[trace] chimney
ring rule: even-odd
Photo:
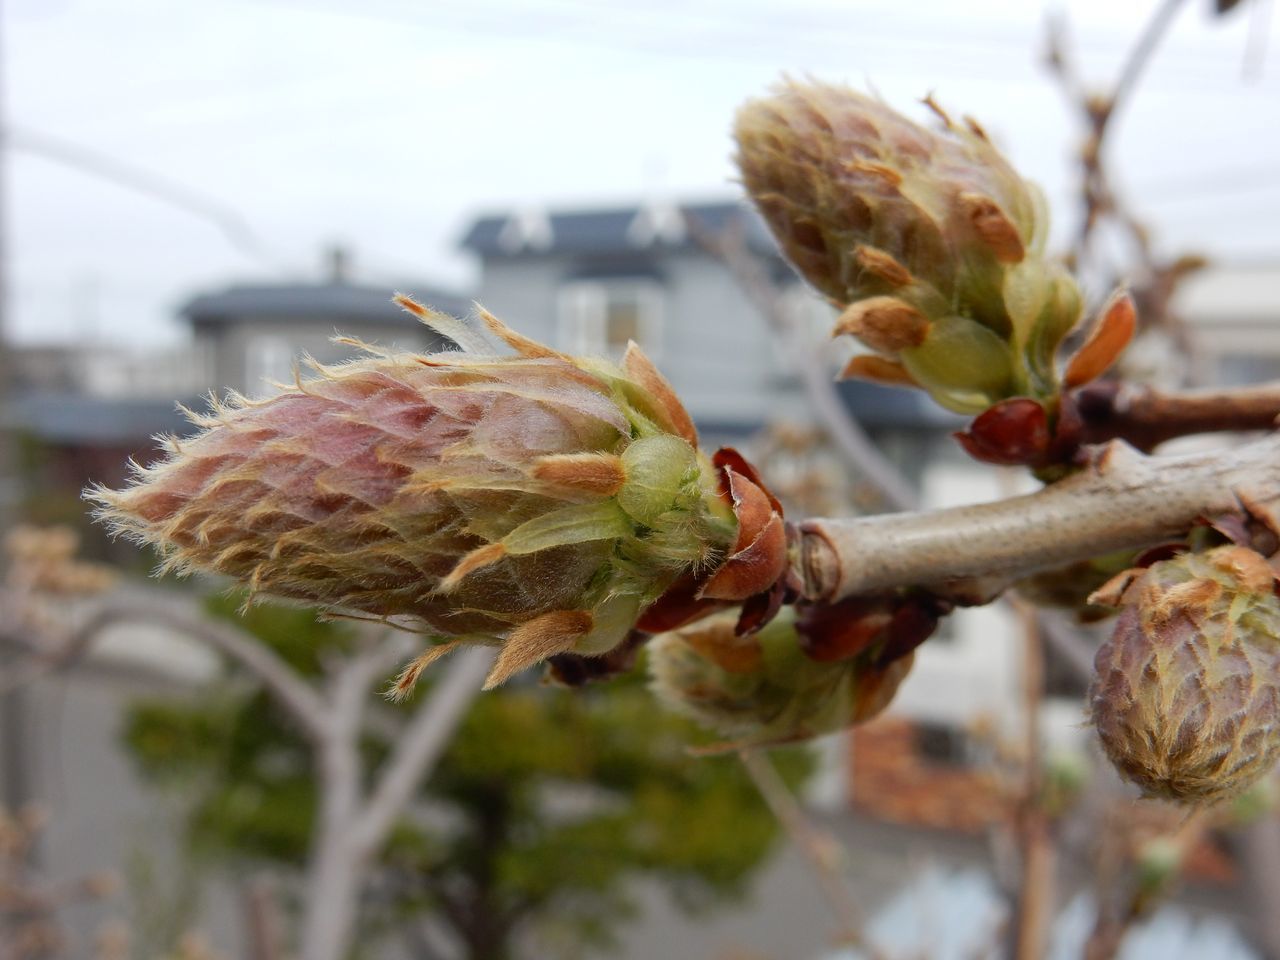
[[[324,260],[328,282],[336,285],[350,283],[351,275],[351,255],[349,250],[341,244],[334,244],[326,249]]]

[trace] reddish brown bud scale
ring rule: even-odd
[[[725,470],[738,524],[737,538],[728,556],[699,592],[699,597],[723,600],[740,600],[769,589],[784,574],[786,567],[786,536],[782,517],[771,501],[771,496],[755,483],[727,466]]]
[[[1001,264],[1016,264],[1023,260],[1026,252],[1023,241],[1016,227],[996,202],[989,197],[978,194],[966,193],[958,197],[960,205],[975,231]]]
[[[856,265],[863,273],[883,282],[891,287],[905,287],[913,281],[910,271],[890,254],[882,250],[865,245],[859,245],[854,249],[853,258]]]
[[[1125,291],[1117,291],[1110,299],[1100,312],[1097,320],[1087,339],[1070,359],[1063,376],[1063,386],[1068,389],[1080,386],[1101,376],[1115,361],[1131,340],[1136,330],[1137,319],[1135,306],[1131,297]]]
[[[856,378],[891,386],[919,387],[918,383],[902,364],[876,355],[856,355],[849,360],[839,375],[839,379]]]
[[[984,462],[1002,465],[1026,465],[1038,463],[1049,449],[1051,438],[1046,411],[1040,403],[1029,398],[1019,397],[1002,401],[994,405],[974,419],[967,430],[952,434],[971,456]]]

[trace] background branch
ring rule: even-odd
[[[842,938],[852,945],[862,948],[874,960],[883,960],[884,955],[865,935],[865,919],[854,895],[843,875],[844,848],[834,837],[821,830],[812,823],[765,753],[758,749],[739,750],[739,758],[760,795],[790,839],[809,864],[830,907],[840,923]]]
[[[1163,391],[1152,387],[1112,382],[1088,384],[1072,394],[1083,422],[1082,443],[1098,443],[1119,438],[1141,450],[1149,451],[1162,442],[1179,437],[1213,432],[1266,430],[1272,428],[1280,414],[1280,382],[1241,387],[1187,391]]]
[[[143,624],[164,626],[219,651],[246,669],[275,695],[311,739],[316,740],[324,737],[327,725],[327,710],[319,694],[274,652],[253,638],[234,629],[179,610],[154,600],[140,604],[136,599],[126,606],[113,603],[95,610],[68,638],[66,650],[82,649],[95,637],[109,627],[121,624]]]
[[[353,840],[358,849],[371,853],[383,842],[419,784],[428,776],[443,753],[468,707],[478,694],[493,660],[494,651],[485,647],[472,647],[453,655],[449,664],[432,687],[429,700],[421,705],[400,737],[366,804],[353,825]]]
[[[808,342],[806,331],[800,330],[785,308],[779,291],[768,275],[766,263],[748,248],[741,221],[734,230],[713,231],[693,218],[689,218],[690,233],[703,248],[722,262],[748,296],[764,314],[772,330],[785,346],[802,381],[805,393],[822,427],[839,453],[853,471],[873,487],[878,497],[889,509],[908,510],[918,506],[911,482],[881,453],[843,403],[821,353]]]

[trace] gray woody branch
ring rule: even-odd
[[[888,588],[969,580],[1010,580],[1116,550],[1142,547],[1181,536],[1200,519],[1248,511],[1274,528],[1280,503],[1280,437],[1280,433],[1240,447],[1181,457],[1148,457],[1117,440],[1105,446],[1083,471],[1035,493],[998,502],[942,510],[847,519],[813,519],[800,525],[799,569],[807,598],[826,602]]]

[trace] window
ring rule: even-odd
[[[601,281],[580,281],[567,284],[561,289],[559,307],[560,341],[570,353],[604,356],[617,360],[621,357],[629,341],[634,340],[655,361],[661,352],[663,297],[662,286],[654,280],[605,280]]]
[[[917,722],[914,731],[915,750],[920,757],[932,764],[942,766],[964,766],[969,760],[967,739],[962,731],[946,724],[926,722]]]
[[[250,338],[246,348],[245,379],[246,392],[253,397],[263,397],[277,392],[276,384],[293,382],[294,347],[288,339],[277,335],[263,335]]]

